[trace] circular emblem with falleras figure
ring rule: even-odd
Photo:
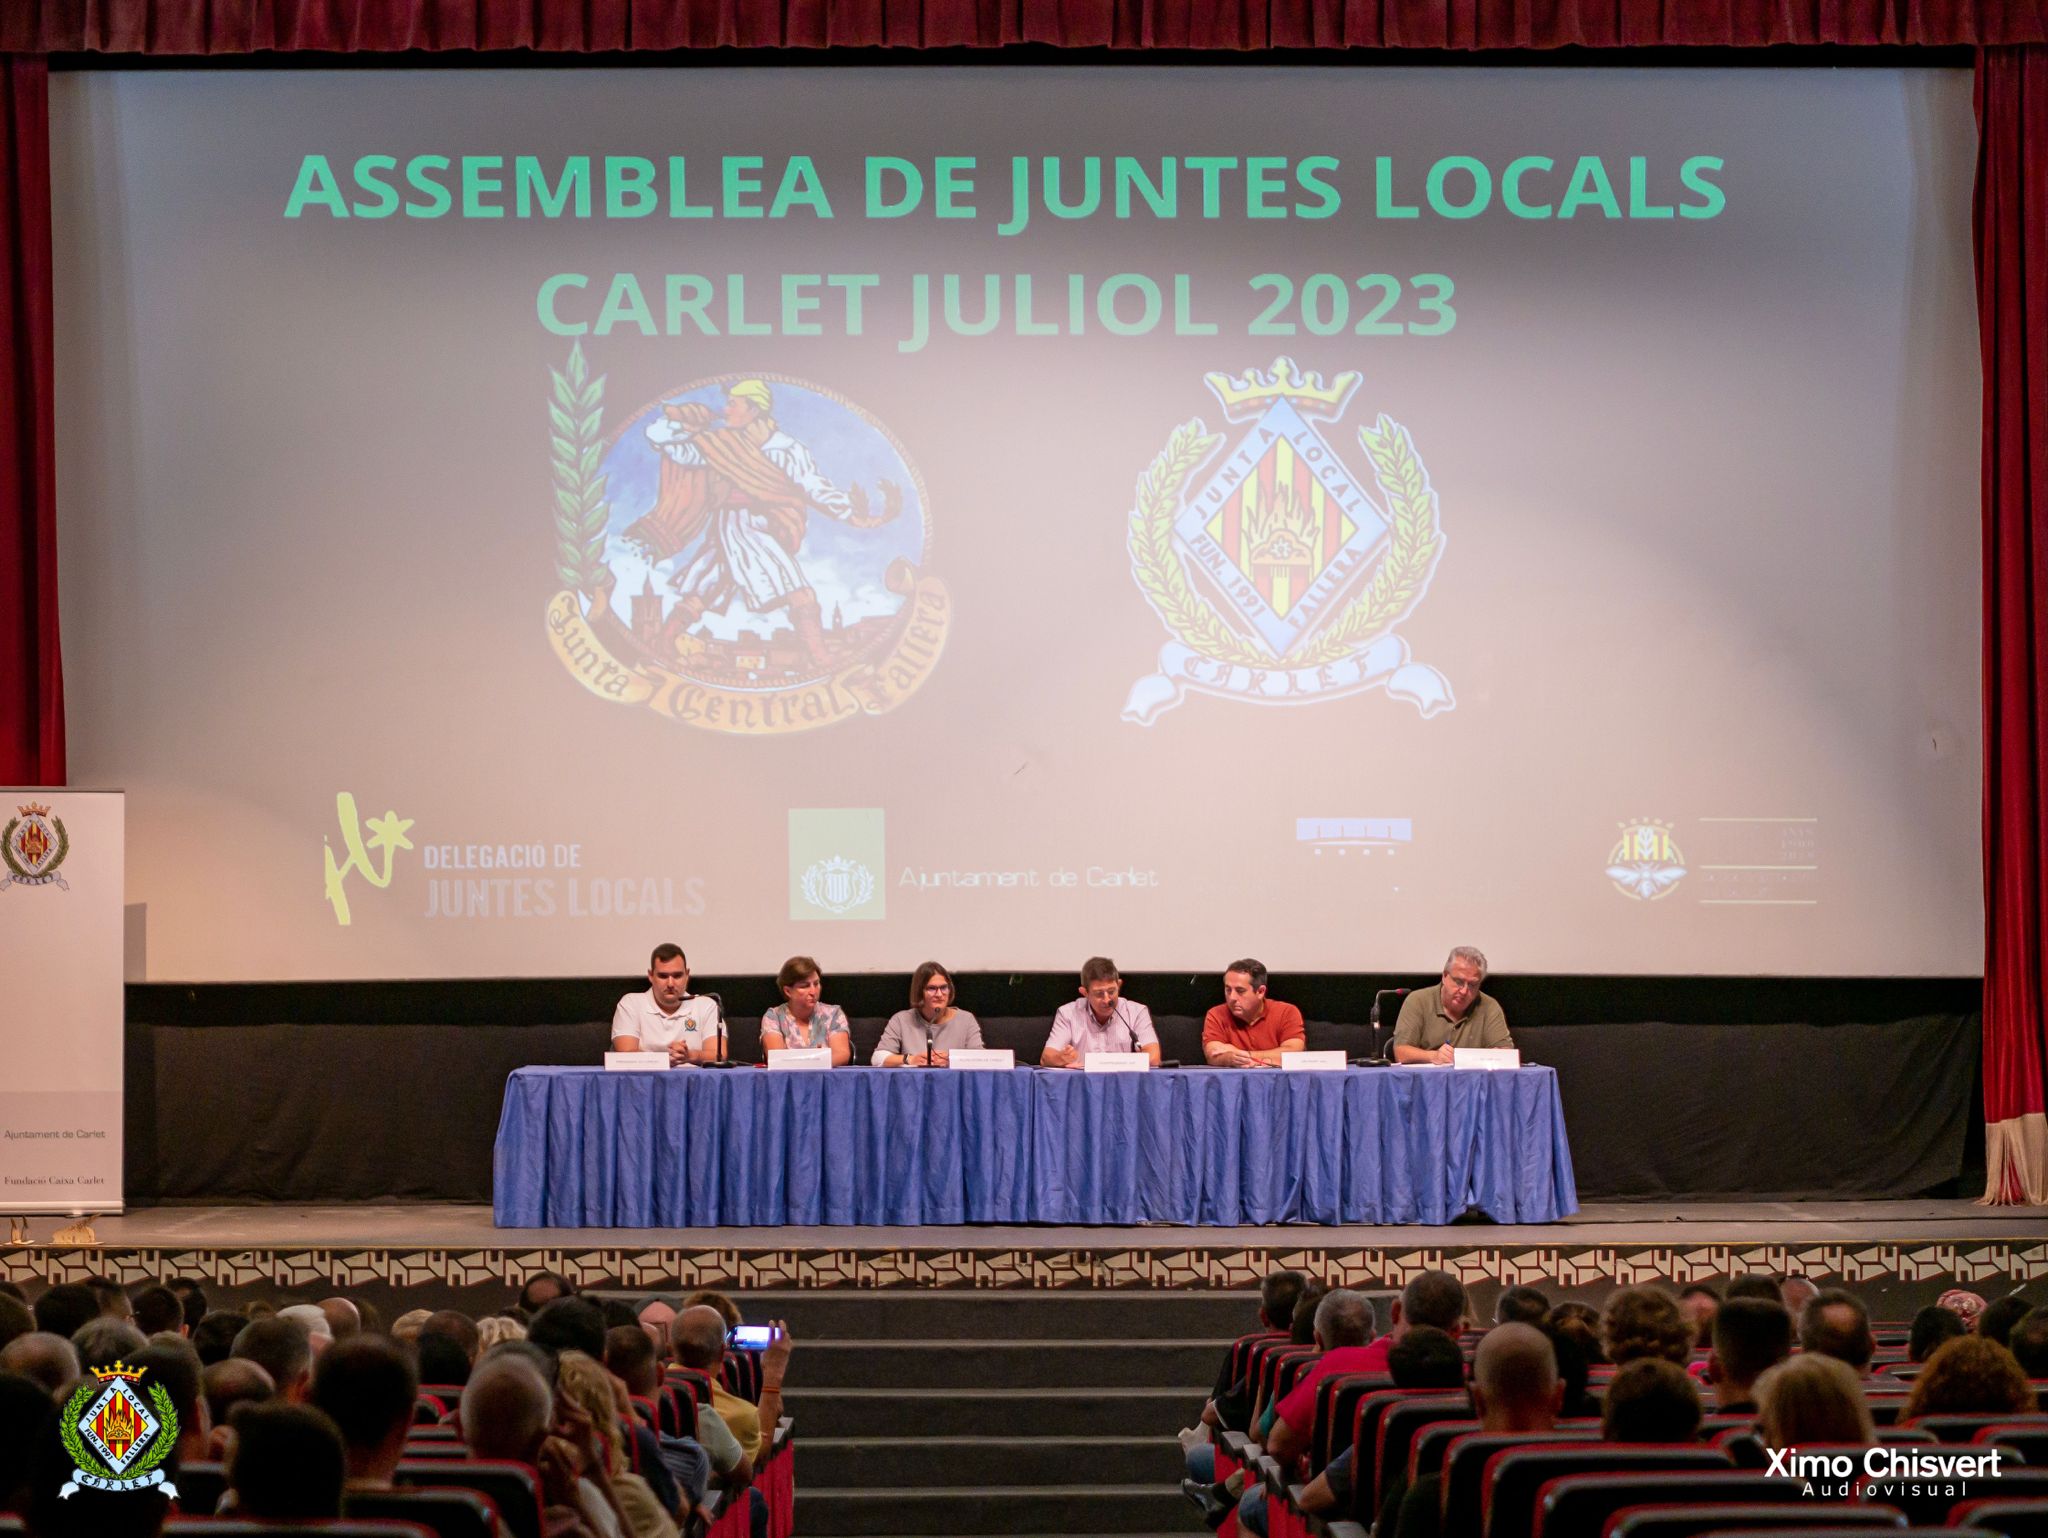
[[[932,527],[922,479],[894,435],[855,404],[818,384],[775,374],[731,374],[696,380],[667,391],[603,433],[605,380],[592,377],[579,346],[553,378],[551,413],[559,591],[548,607],[548,629],[560,659],[589,690],[619,703],[641,704],[705,729],[750,734],[807,730],[892,709],[920,687],[938,661],[950,621],[950,596],[927,569]]]

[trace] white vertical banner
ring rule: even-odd
[[[123,1206],[124,964],[124,795],[119,792],[0,787],[0,1036],[0,1212],[113,1212]]]

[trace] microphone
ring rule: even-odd
[[[716,1032],[715,1037],[717,1048],[715,1062],[722,1066],[726,1057],[726,1035],[722,996],[715,992],[706,991],[691,997],[711,1000],[714,1004],[716,1016]]]
[[[920,1018],[924,1018],[927,1030],[927,1047],[926,1060],[924,1066],[931,1067],[936,1066],[933,1060],[936,1048],[935,1043],[936,1022],[924,1017],[920,1014]]]
[[[1375,991],[1369,1015],[1369,1025],[1373,1032],[1374,1051],[1372,1057],[1366,1060],[1370,1065],[1385,1066],[1389,1061],[1389,1047],[1381,1043],[1379,1033],[1381,1029],[1383,1000],[1390,996],[1397,998],[1407,995],[1412,989],[1405,987],[1398,987]]]

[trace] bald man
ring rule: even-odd
[[[550,1538],[619,1538],[617,1522],[607,1501],[583,1499],[580,1456],[561,1438],[549,1435],[554,1416],[553,1392],[540,1370],[525,1353],[504,1352],[485,1356],[465,1384],[457,1414],[463,1439],[474,1457],[528,1463],[539,1469],[546,1508],[544,1527]]]
[[[1470,1393],[1483,1432],[1539,1433],[1554,1430],[1565,1392],[1553,1346],[1540,1330],[1523,1322],[1499,1325],[1484,1337],[1475,1355]],[[1403,1493],[1390,1492],[1389,1504],[1382,1507],[1382,1520],[1391,1522],[1386,1531],[1430,1537],[1441,1532],[1441,1473],[1424,1476]]]
[[[46,1389],[55,1397],[62,1397],[83,1372],[78,1353],[69,1340],[49,1332],[35,1331],[16,1338],[0,1351],[0,1370],[30,1378]]]

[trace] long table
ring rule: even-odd
[[[494,1155],[494,1220],[499,1227],[666,1228],[805,1225],[1114,1224],[1446,1224],[1475,1209],[1500,1222],[1554,1222],[1578,1209],[1555,1071],[1528,1065],[1518,1070],[1464,1071],[1426,1067],[1310,1072],[1196,1069],[1096,1075],[1056,1070],[975,1071],[845,1068],[827,1072],[682,1069],[651,1074],[556,1067],[522,1069],[509,1076]]]

